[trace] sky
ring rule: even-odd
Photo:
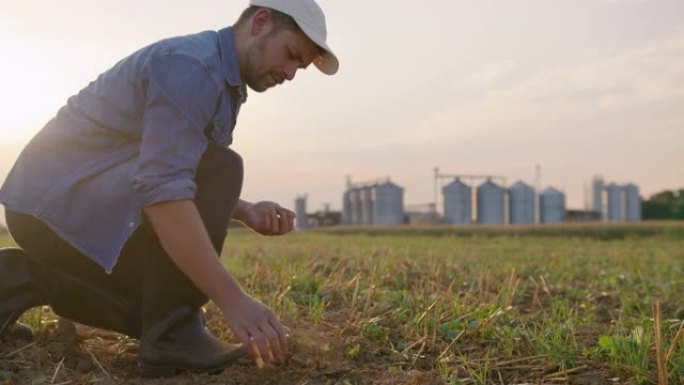
[[[597,173],[609,182],[638,184],[644,197],[665,189],[684,188],[684,0],[396,0],[348,1],[318,0],[328,19],[328,42],[341,61],[340,73],[329,78],[313,68],[298,73],[294,81],[262,94],[251,92],[239,116],[232,146],[245,160],[244,200],[273,200],[291,208],[297,195],[308,195],[308,212],[322,209],[325,204],[339,210],[347,176],[356,182],[387,177],[404,188],[406,205],[425,204],[434,201],[434,168],[447,175],[468,174],[505,176],[510,185],[519,179],[534,185],[536,165],[541,169],[541,187],[553,186],[565,192],[569,208],[582,208],[584,183]],[[97,76],[133,51],[163,38],[222,28],[233,23],[248,1],[72,0],[49,2],[34,0],[0,0],[0,181],[4,178],[22,147],[69,98]]]

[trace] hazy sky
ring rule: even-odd
[[[318,0],[328,18],[329,43],[341,60],[340,74],[329,78],[312,68],[297,75],[295,81],[263,94],[251,93],[238,121],[233,148],[244,156],[246,171],[244,197],[249,200],[272,199],[291,207],[297,194],[309,194],[309,211],[320,209],[326,201],[339,210],[347,174],[357,181],[389,176],[406,190],[406,204],[429,203],[433,198],[433,167],[450,174],[494,174],[533,183],[535,164],[541,164],[543,186],[554,186],[567,192],[569,207],[582,207],[584,181],[597,174],[617,183],[633,182],[641,186],[642,195],[684,186],[684,0],[502,0],[348,1]],[[0,0],[0,180],[5,176],[21,146],[63,105],[66,99],[130,52],[162,38],[231,25],[248,1],[70,0]]]

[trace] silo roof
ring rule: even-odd
[[[532,189],[532,187],[522,181],[518,181],[512,185],[509,189],[513,190],[514,189]]]
[[[564,193],[557,189],[553,187],[549,187],[544,190],[543,190],[541,194],[544,195],[564,195]]]

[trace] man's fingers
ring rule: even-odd
[[[260,202],[253,206],[254,212],[258,218],[254,226],[250,226],[259,233],[265,235],[280,235],[288,233],[294,230],[294,219],[296,218],[296,214],[292,211],[282,207],[276,203],[272,202]]]
[[[226,318],[230,327],[236,335],[244,344],[260,369],[263,365],[275,361],[283,362],[287,346],[284,335],[285,333],[284,328],[272,310],[257,300],[246,294],[243,301],[237,301],[235,310],[237,318]]]
[[[256,351],[254,358],[258,359],[259,357],[268,363],[270,360],[269,348],[265,340],[264,335],[259,329],[253,328],[250,331],[251,343]]]
[[[287,332],[283,326],[277,318],[273,317],[269,319],[270,326],[271,325],[277,334],[279,341],[282,353],[284,358],[285,353],[289,350],[289,343],[287,337],[288,337]]]
[[[294,229],[294,223],[295,215],[291,213],[288,213],[287,215],[288,221],[288,225],[289,231],[293,231]]]
[[[280,207],[279,210],[281,215],[285,213],[286,214],[291,215],[293,218],[297,215],[294,212],[286,208]]]
[[[260,359],[267,363],[274,361],[280,362],[284,362],[284,352],[279,334],[269,321],[257,329],[253,329],[250,340],[253,352],[253,355],[258,364]]]
[[[274,210],[270,210],[269,215],[271,222],[271,226],[269,226],[269,228],[271,232],[271,234],[278,234],[280,229],[280,220],[278,216],[277,210],[273,209]]]
[[[268,233],[271,229],[272,223],[272,219],[270,213],[266,213],[266,215],[264,215],[264,234],[268,234]]]
[[[296,214],[290,211],[289,211],[287,215],[288,217],[290,231],[294,230],[294,221],[296,217]]]
[[[287,214],[283,213],[280,213],[279,219],[280,223],[279,224],[280,234],[284,234],[290,231],[291,231],[290,224],[289,226],[290,221]]]
[[[284,361],[283,351],[280,345],[280,340],[278,334],[270,324],[271,323],[267,323],[261,327],[262,331],[267,338],[265,338],[271,350],[268,351],[270,359],[280,362]]]
[[[290,232],[294,229],[294,223],[295,213],[287,209],[280,207],[278,211],[280,222],[280,234],[284,234]]]
[[[254,341],[251,337],[250,332],[245,330],[234,330],[234,331],[238,338],[242,341],[244,346],[248,349],[248,351],[252,357],[255,361],[260,358],[259,350]]]

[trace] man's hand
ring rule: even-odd
[[[243,342],[259,365],[260,359],[267,363],[274,361],[282,361],[287,349],[286,333],[281,323],[270,309],[244,292],[239,284],[220,262],[194,203],[189,200],[164,202],[146,207],[145,212],[153,226],[164,248],[173,262],[198,288],[218,305],[230,327]]]
[[[267,306],[245,293],[233,297],[233,301],[223,313],[230,328],[244,344],[248,348],[250,353],[257,364],[275,362],[284,362],[285,356],[288,350],[287,332],[273,312]]]
[[[242,201],[238,205],[234,218],[244,223],[244,224],[258,233],[265,235],[282,235],[292,231],[294,227],[294,223],[295,213],[281,206],[274,202],[264,201],[252,204]]]

